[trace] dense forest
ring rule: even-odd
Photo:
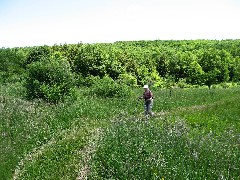
[[[238,83],[240,79],[240,40],[170,40],[166,41],[158,40],[153,41],[129,41],[110,43],[85,44],[81,43],[75,44],[64,44],[49,46],[24,47],[18,48],[0,48],[0,60],[1,64],[0,71],[1,83],[16,82],[24,82],[29,90],[31,91],[27,94],[31,97],[38,96],[44,96],[42,92],[56,91],[60,94],[67,93],[72,86],[90,86],[93,80],[100,79],[106,77],[120,84],[131,86],[135,86],[142,85],[147,83],[156,87],[163,87],[179,85],[180,87],[197,86],[207,85],[210,89],[213,84],[226,84],[229,82],[234,82]],[[35,93],[41,88],[41,93]]]

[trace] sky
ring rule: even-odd
[[[0,0],[0,47],[18,47],[48,45],[60,44],[93,43],[109,43],[117,41],[148,40],[162,40],[215,39],[219,40],[226,39],[240,39],[240,0]]]

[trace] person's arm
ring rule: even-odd
[[[144,99],[144,94],[141,96],[139,96],[139,99]]]

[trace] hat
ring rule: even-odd
[[[144,89],[147,88],[148,90],[148,85],[144,85],[143,89],[144,87]]]

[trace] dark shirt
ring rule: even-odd
[[[143,93],[143,98],[146,100],[144,101],[148,100],[153,97],[153,93],[148,89]]]

